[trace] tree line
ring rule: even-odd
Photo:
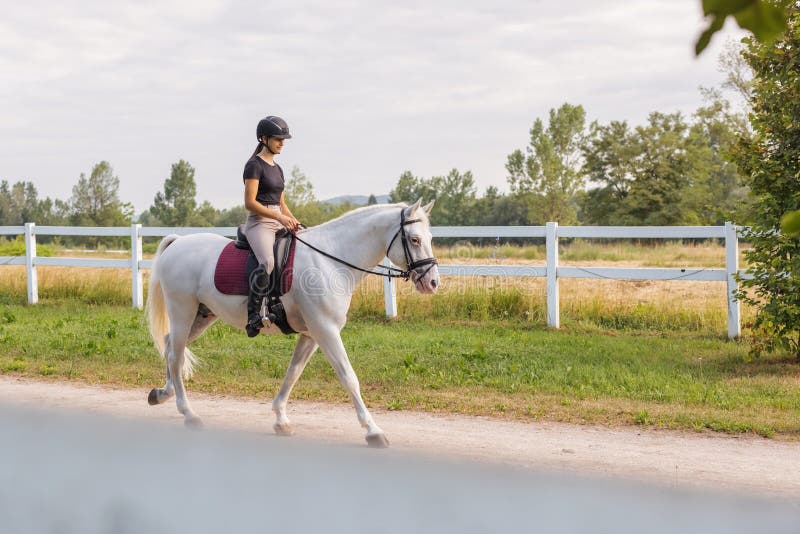
[[[610,225],[716,225],[731,220],[744,224],[753,219],[747,179],[728,155],[741,137],[750,135],[745,117],[731,110],[731,105],[715,91],[706,91],[707,103],[688,118],[678,113],[652,112],[644,125],[630,126],[627,121],[587,122],[584,107],[567,103],[550,111],[547,119],[536,118],[529,130],[526,148],[511,151],[505,164],[508,193],[490,186],[479,197],[472,171],[453,169],[445,176],[419,177],[408,171],[403,172],[389,195],[392,202],[413,202],[420,197],[437,201],[431,218],[436,225],[540,225],[552,220],[564,224]],[[130,224],[135,217],[132,205],[119,199],[119,180],[109,162],[101,160],[87,175],[81,174],[68,200],[40,199],[33,182],[0,183],[0,225],[20,225],[28,221],[52,225],[115,226]],[[174,162],[161,190],[137,220],[146,226],[234,226],[244,221],[247,215],[243,205],[222,209],[196,199],[195,169],[188,161]],[[320,224],[355,206],[347,204],[333,205],[317,200],[311,180],[296,166],[286,181],[286,199],[296,216],[308,226]]]
[[[626,120],[587,124],[584,107],[567,103],[550,111],[547,120],[536,119],[530,129],[527,147],[510,152],[506,162],[508,194],[491,186],[479,197],[472,172],[453,169],[446,176],[418,177],[407,171],[400,176],[390,196],[393,201],[408,201],[419,197],[437,199],[432,218],[436,225],[540,225],[552,220],[564,224],[611,225],[717,225],[729,220],[745,223],[751,218],[747,180],[728,156],[740,137],[749,134],[745,117],[731,110],[731,105],[715,91],[706,91],[707,103],[688,118],[678,113],[652,112],[645,124],[631,127]]]
[[[188,161],[180,160],[172,164],[170,175],[164,180],[163,190],[156,193],[150,206],[136,217],[132,204],[121,201],[119,193],[120,180],[109,162],[102,161],[94,165],[88,176],[82,173],[73,188],[71,196],[65,200],[39,197],[38,190],[31,181],[21,181],[11,184],[7,180],[0,181],[0,226],[19,226],[29,222],[46,225],[99,226],[128,226],[135,220],[146,226],[235,226],[245,221],[247,214],[243,204],[228,209],[216,209],[209,201],[196,202],[195,169]],[[298,167],[294,167],[286,184],[285,195],[295,214],[309,226],[319,224],[355,207],[347,202],[336,205],[321,202],[316,198],[312,183]],[[98,239],[74,238],[65,241],[79,243],[93,243]],[[45,243],[49,236],[41,236]],[[371,203],[376,198],[372,194]]]

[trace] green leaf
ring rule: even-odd
[[[787,213],[782,217],[781,222],[781,228],[782,232],[788,235],[795,236],[800,235],[800,210]]]
[[[751,31],[758,40],[762,42],[770,42],[779,36],[785,30],[787,21],[785,10],[783,5],[775,5],[763,1],[759,2],[755,2],[749,7],[734,13],[734,17],[741,28]]]
[[[711,18],[709,26],[700,36],[695,46],[695,52],[698,56],[709,44],[712,36],[723,27],[725,20],[730,16],[734,17],[740,27],[751,32],[761,42],[768,43],[772,41],[783,33],[787,26],[786,7],[790,4],[790,0],[702,0],[702,6],[704,15]]]
[[[707,47],[713,34],[720,30],[724,24],[725,16],[714,16],[714,17],[709,26],[700,36],[695,46],[695,52],[697,56]]]
[[[702,3],[704,16],[714,15],[726,17],[747,8],[756,3],[760,0],[703,0]]]

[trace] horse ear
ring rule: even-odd
[[[431,211],[435,203],[435,199],[428,203],[427,205],[423,206],[423,210],[425,211],[428,216],[430,216]]]
[[[408,216],[411,216],[420,206],[422,202],[422,198],[419,198],[413,205],[408,208]]]

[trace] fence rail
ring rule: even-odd
[[[547,314],[547,325],[556,328],[560,327],[559,294],[558,279],[563,278],[593,278],[629,280],[723,281],[727,283],[728,319],[728,338],[737,338],[740,334],[740,304],[734,296],[738,288],[737,277],[748,277],[747,273],[738,269],[738,228],[731,223],[719,226],[626,227],[560,226],[554,222],[549,222],[544,226],[495,226],[433,227],[433,237],[462,238],[545,238],[546,266],[460,265],[439,265],[439,272],[445,276],[501,276],[546,278]],[[144,259],[142,253],[142,237],[160,237],[172,234],[184,235],[201,232],[213,233],[227,237],[236,236],[236,227],[209,228],[205,227],[143,227],[136,223],[128,227],[97,227],[37,226],[33,223],[27,223],[23,226],[0,226],[0,235],[25,236],[26,257],[8,256],[0,258],[0,265],[26,265],[28,303],[35,304],[38,300],[37,266],[57,266],[131,269],[132,306],[141,309],[143,305],[143,289],[142,270],[152,268],[153,261]],[[725,239],[726,268],[627,268],[558,266],[558,238],[645,239],[681,239],[712,238]],[[129,237],[131,241],[131,259],[99,259],[36,257],[36,235]],[[391,318],[397,315],[396,288],[394,279],[384,279],[384,289],[386,314]]]

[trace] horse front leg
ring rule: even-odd
[[[273,427],[276,434],[287,436],[293,434],[293,430],[289,419],[286,413],[287,404],[290,393],[317,347],[317,343],[307,335],[301,334],[294,350],[292,358],[279,392],[272,404],[272,409],[276,415],[276,421]]]
[[[341,338],[339,331],[331,328],[325,328],[312,333],[334,369],[341,383],[347,390],[355,407],[358,419],[362,427],[367,428],[366,440],[369,446],[382,448],[390,445],[383,431],[374,421],[361,396],[359,381],[351,365]]]

